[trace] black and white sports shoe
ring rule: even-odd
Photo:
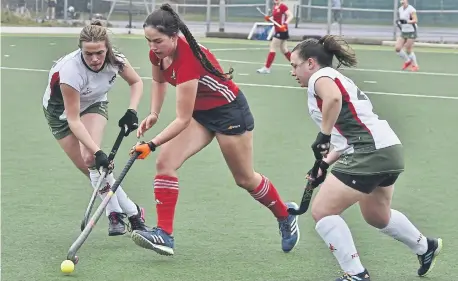
[[[440,238],[435,239],[427,238],[428,249],[425,254],[421,255],[418,255],[418,259],[420,264],[420,268],[418,270],[418,275],[422,277],[427,275],[433,268],[436,260],[436,257],[440,254],[442,247],[442,239]]]
[[[113,212],[112,211],[108,217],[109,221],[108,234],[110,236],[115,236],[122,235],[126,233],[126,224],[124,220],[123,219],[127,216],[123,213]]]
[[[130,224],[129,231],[140,230],[144,231],[148,231],[149,229],[145,224],[145,219],[144,208],[142,208],[137,205],[138,214],[128,217],[129,222]]]
[[[370,277],[369,273],[366,268],[363,272],[355,275],[351,275],[346,273],[342,276],[336,279],[335,281],[370,281]]]

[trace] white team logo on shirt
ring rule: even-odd
[[[81,93],[83,96],[88,95],[92,93],[92,90],[90,88],[86,88],[86,90],[85,90]]]

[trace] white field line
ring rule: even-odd
[[[458,96],[451,96],[429,95],[406,94],[400,93],[383,92],[379,92],[363,91],[367,94],[378,95],[393,96],[397,96],[417,98],[443,99],[450,100],[458,100]],[[304,91],[306,89],[296,86],[272,85],[264,84],[242,83],[237,82],[237,85],[253,87],[272,88],[291,89],[296,90],[300,90]],[[19,71],[36,72],[49,72],[49,70],[41,69],[23,68],[3,67],[3,65],[0,69],[5,70]],[[151,80],[151,77],[141,77],[142,79],[147,80]]]
[[[388,73],[402,74],[413,75],[422,75],[439,76],[443,76],[458,77],[458,73],[442,73],[428,72],[424,72],[418,71],[420,72],[402,71],[390,70],[372,69],[350,68],[341,68],[342,70],[349,71],[371,72]],[[225,62],[229,62],[243,64],[249,64],[258,65],[262,66],[265,63],[260,62],[256,62],[242,61],[234,60],[218,59],[218,61]],[[273,66],[286,67],[291,67],[290,65],[286,64],[272,64]]]

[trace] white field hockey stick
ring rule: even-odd
[[[101,185],[103,181],[108,173],[108,169],[103,169],[103,170],[97,182],[86,210],[80,227],[81,231],[83,231],[87,224],[94,204],[97,196],[97,193],[100,191]],[[116,154],[125,135],[125,133],[128,129],[126,125],[124,128],[121,128],[120,132],[115,142],[109,155],[108,160],[110,162],[113,160]]]
[[[269,16],[269,21],[271,22],[278,27],[281,27],[281,25],[275,21],[270,17]],[[267,15],[263,12],[262,11],[259,7],[256,7],[256,8],[260,13],[266,17]]]
[[[103,213],[107,205],[112,197],[115,193],[119,186],[139,155],[140,155],[140,152],[134,152],[126,164],[124,168],[106,196],[98,207],[86,226],[68,250],[67,259],[73,261],[74,264],[77,264],[79,259],[76,255],[76,253],[81,247],[93,229]]]

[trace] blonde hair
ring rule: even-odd
[[[95,20],[88,25],[84,27],[80,33],[79,40],[79,47],[82,48],[82,42],[99,42],[104,41],[107,49],[106,58],[105,60],[110,64],[119,68],[121,72],[124,66],[124,62],[118,59],[115,54],[115,51],[111,43],[110,39],[108,35],[107,28],[102,25],[101,21]]]

